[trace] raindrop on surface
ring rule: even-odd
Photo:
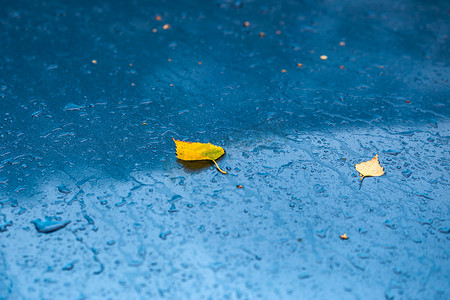
[[[127,202],[124,198],[122,201],[115,204],[116,207],[120,207],[124,206]]]
[[[171,231],[167,231],[165,232],[161,232],[159,235],[159,236],[162,240],[166,240],[167,238],[167,236],[171,234]]]
[[[310,276],[312,275],[307,272],[303,272],[299,274],[298,277],[298,278],[302,280],[305,279],[312,277]]]
[[[321,238],[325,238],[326,236],[327,228],[323,229],[318,231],[316,231],[316,235]]]
[[[67,271],[69,271],[73,269],[74,267],[74,262],[71,262],[67,264],[62,268],[62,270]]]
[[[409,178],[412,174],[412,172],[408,169],[404,171],[403,170],[402,174],[405,178]]]
[[[175,204],[172,204],[169,210],[167,211],[170,213],[178,212],[179,210],[176,209]]]
[[[63,110],[66,111],[77,111],[82,109],[86,106],[82,106],[72,103],[68,103],[64,108]]]
[[[144,105],[151,104],[153,101],[149,99],[142,99],[140,103],[142,105]]]
[[[0,224],[0,232],[4,232],[7,231],[7,227],[12,226],[13,222],[12,224],[12,221],[8,221],[10,222],[5,222],[4,224]]]
[[[392,222],[394,221],[388,220],[387,219],[384,223],[385,226],[392,229],[396,229],[396,225]]]
[[[31,116],[34,118],[38,117],[42,114],[42,110],[39,110],[33,113],[32,114]]]
[[[175,201],[181,198],[183,197],[180,195],[175,195],[168,201],[171,202]]]
[[[69,194],[71,192],[65,185],[61,185],[57,187],[59,192],[66,194]]]
[[[438,231],[445,234],[449,234],[450,232],[450,227],[442,227],[444,228],[439,228]]]
[[[35,226],[36,230],[41,233],[51,233],[61,229],[68,225],[71,221],[67,220],[63,221],[55,221],[56,217],[50,217],[46,216],[44,221],[40,220],[42,219],[38,219],[31,221]]]

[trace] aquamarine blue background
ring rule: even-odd
[[[450,7],[447,1],[335,1],[16,1],[2,0],[0,18],[0,299],[450,299],[449,117]],[[214,143],[225,148],[227,154],[217,162],[228,174],[220,174],[211,163],[185,164],[176,160],[173,139]],[[360,181],[354,165],[377,154],[387,174]],[[347,232],[348,240],[338,238]]]

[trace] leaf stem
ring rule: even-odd
[[[212,159],[212,160],[216,166],[219,171],[224,174],[226,174],[228,173],[224,171],[220,169],[220,168],[216,162],[216,161]]]
[[[359,188],[361,190],[362,185],[365,178],[365,176],[363,176],[360,181]]]

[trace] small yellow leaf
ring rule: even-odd
[[[346,240],[349,239],[349,238],[345,232],[344,234],[339,236],[342,240]]]
[[[206,160],[212,160],[220,172],[225,174],[228,173],[220,169],[215,160],[221,157],[225,152],[223,148],[209,143],[188,142],[172,139],[175,143],[176,147],[176,155],[178,159],[187,161]]]
[[[375,157],[368,161],[359,163],[355,165],[355,169],[360,173],[361,179],[361,181],[364,177],[377,176],[381,176],[385,173],[379,162],[377,154]]]

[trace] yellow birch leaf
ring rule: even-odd
[[[379,162],[377,154],[375,157],[368,161],[359,163],[355,165],[355,169],[360,173],[361,179],[361,180],[365,177],[377,176],[381,176],[385,173]]]
[[[349,239],[349,238],[345,232],[344,234],[339,236],[342,240],[346,240]]]
[[[187,161],[208,160],[213,161],[219,171],[225,174],[228,172],[221,170],[215,160],[221,157],[225,152],[223,148],[209,143],[189,142],[182,141],[173,139],[175,143],[176,147],[176,155],[178,159]]]

